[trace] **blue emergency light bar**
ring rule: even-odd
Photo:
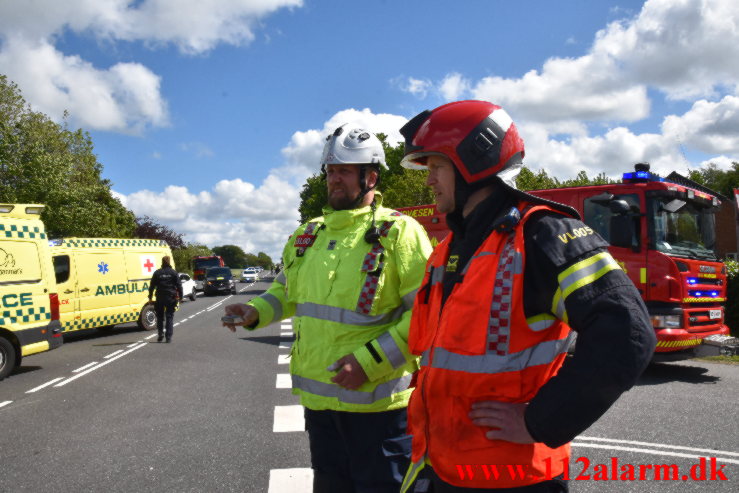
[[[692,285],[693,285],[697,284],[698,280],[697,278],[687,278],[687,284]]]
[[[633,172],[624,173],[622,177],[623,182],[643,182],[652,181],[661,182],[665,181],[664,179],[647,171],[637,171]]]
[[[718,291],[707,291],[689,290],[689,296],[698,298],[705,297],[714,297],[712,298],[718,297],[719,293]]]

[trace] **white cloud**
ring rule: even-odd
[[[219,44],[243,45],[253,41],[260,20],[279,9],[301,7],[303,0],[218,0],[207,2],[196,0],[145,0],[134,2],[127,0],[37,0],[22,2],[0,1],[0,72],[16,83],[33,108],[59,121],[66,109],[75,124],[88,129],[140,134],[147,126],[166,126],[168,122],[168,109],[160,88],[160,77],[143,65],[136,63],[119,63],[107,68],[100,68],[74,54],[64,54],[55,47],[55,41],[67,30],[105,42],[114,43],[121,41],[141,42],[154,48],[160,45],[173,44],[183,53],[198,54],[212,49]]]
[[[450,73],[441,82],[439,86],[439,90],[445,100],[454,100],[458,99],[469,90],[469,82],[458,73]]]
[[[739,3],[734,0],[647,0],[638,13],[629,18],[611,23],[596,34],[588,51],[578,58],[549,58],[540,69],[531,70],[519,77],[488,76],[472,82],[459,73],[449,73],[440,81],[429,85],[443,101],[468,98],[487,100],[503,106],[513,117],[526,143],[526,164],[533,169],[543,168],[558,178],[571,177],[584,168],[590,176],[603,172],[615,177],[638,161],[648,161],[656,171],[667,172],[687,164],[681,146],[707,154],[721,155],[712,159],[726,166],[739,158],[739,64],[732,61],[739,59]],[[636,134],[628,127],[651,116],[650,90],[660,92],[669,100],[683,99],[693,104],[683,115],[665,115],[659,132]],[[624,10],[613,10],[612,14],[626,14]]]
[[[733,153],[739,156],[739,97],[729,95],[717,102],[711,102],[704,100],[696,101],[688,112],[681,116],[672,115],[667,117],[662,126],[664,134],[695,148],[707,153]]]

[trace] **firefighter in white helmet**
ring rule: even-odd
[[[409,387],[412,373],[418,368],[417,359],[409,354],[407,345],[410,311],[431,247],[426,233],[417,222],[396,211],[383,207],[381,193],[376,190],[381,168],[386,168],[384,149],[375,135],[357,125],[344,124],[328,136],[320,163],[327,183],[328,201],[322,216],[308,221],[296,230],[284,248],[282,260],[284,268],[265,293],[247,303],[226,306],[226,314],[241,318],[236,324],[227,324],[232,331],[239,324],[251,331],[291,317],[295,336],[290,364],[293,393],[299,395],[304,408],[314,474],[314,492],[397,492],[410,458],[410,438],[406,433],[406,408],[411,391]]]

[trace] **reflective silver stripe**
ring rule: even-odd
[[[377,342],[385,354],[388,360],[394,369],[396,369],[404,365],[406,361],[401,349],[390,334],[386,332],[377,338]]]
[[[534,331],[539,332],[547,329],[555,323],[556,319],[553,317],[546,315],[541,315],[539,316],[533,317],[527,320],[529,327]]]
[[[284,285],[286,282],[286,277],[284,273],[284,271],[281,271],[276,278],[275,281],[279,283]]]
[[[336,307],[311,303],[301,303],[296,306],[296,316],[304,316],[350,325],[364,326],[383,325],[394,321],[401,317],[403,312],[407,310],[402,305],[390,312],[373,316],[361,314],[354,311]]]
[[[553,307],[553,311],[556,316],[561,320],[567,322],[567,316],[564,301],[564,299],[560,296],[555,295],[555,304]]]
[[[407,471],[400,489],[400,493],[409,493],[408,488],[412,486],[416,478],[419,473],[425,466],[426,454],[418,462],[412,463],[410,467]]]
[[[445,270],[443,267],[434,267],[432,272],[431,275],[431,285],[437,284],[443,280],[443,278]]]
[[[403,306],[408,310],[412,309],[414,305],[414,301],[418,291],[417,289],[408,293],[402,297]]]
[[[463,270],[462,271],[462,275],[466,275],[467,272],[473,260],[474,260],[481,257],[492,255],[496,255],[496,253],[492,252],[481,252],[480,254],[472,257],[465,266]]]
[[[618,265],[610,255],[607,253],[591,264],[575,270],[559,282],[559,289],[563,294],[562,298],[566,298],[569,293],[574,290],[574,284],[586,278],[595,274],[600,270],[606,267],[619,268]]]
[[[557,356],[566,352],[569,346],[572,332],[568,337],[558,340],[544,342],[519,352],[502,355],[493,354],[475,355],[464,355],[451,352],[443,348],[435,348],[433,355],[433,361],[431,366],[435,368],[459,371],[470,373],[485,373],[489,374],[513,371],[520,371],[529,367],[551,363]]]
[[[430,353],[430,350],[425,350],[421,355],[420,366],[428,366],[429,357]]]
[[[323,397],[336,398],[341,402],[352,404],[370,404],[389,397],[397,393],[407,390],[411,381],[412,375],[406,375],[378,385],[373,391],[369,392],[352,390],[346,389],[335,384],[323,382],[292,374],[292,388]]]
[[[272,307],[274,314],[273,318],[271,322],[282,320],[283,316],[283,310],[282,305],[279,299],[275,296],[269,293],[265,293],[258,297],[265,301]]]

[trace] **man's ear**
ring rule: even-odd
[[[367,187],[370,189],[374,188],[378,183],[379,176],[379,172],[374,169],[370,168],[367,169],[365,178]]]

